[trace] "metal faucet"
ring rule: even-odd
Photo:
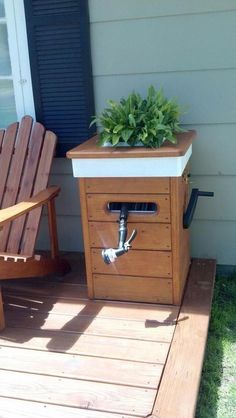
[[[128,252],[131,247],[131,243],[135,238],[137,234],[137,230],[135,228],[132,232],[131,235],[127,241],[126,242],[127,234],[127,228],[128,210],[128,206],[126,203],[122,203],[120,211],[119,224],[119,231],[118,229],[119,237],[118,248],[115,249],[113,248],[106,249],[102,250],[102,256],[105,263],[108,264],[115,262],[116,259],[122,255]]]

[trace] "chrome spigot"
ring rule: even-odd
[[[135,238],[137,234],[137,230],[135,228],[132,232],[131,235],[127,241],[126,242],[127,232],[127,225],[128,211],[127,204],[123,203],[121,206],[119,221],[119,239],[118,248],[115,249],[113,248],[106,249],[102,250],[102,256],[105,263],[108,264],[115,262],[116,259],[129,251],[131,247],[131,243]]]

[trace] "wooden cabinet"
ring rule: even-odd
[[[178,146],[169,145],[158,150],[116,150],[102,149],[95,146],[95,138],[69,152],[68,157],[73,159],[74,174],[78,177],[85,251],[88,291],[90,298],[170,304],[180,304],[190,263],[189,242],[189,231],[183,228],[183,217],[188,201],[188,161],[191,154],[190,149],[195,132],[179,137]],[[114,263],[106,264],[102,257],[102,249],[117,248],[118,242],[118,229],[119,211],[111,210],[111,202],[151,203],[155,210],[148,211],[130,211],[128,217],[128,237],[134,228],[138,233],[132,244],[132,249],[122,256],[117,258]],[[115,167],[122,166],[126,167],[122,173],[123,177],[116,177]],[[150,161],[150,165],[147,175],[146,167]],[[161,174],[160,167],[164,168],[164,175]],[[137,177],[131,176],[133,172],[137,172]],[[171,175],[167,175],[169,169]]]
[[[189,231],[182,229],[183,215],[187,201],[188,189],[185,172],[181,177],[165,179],[158,178],[152,180],[148,188],[143,179],[115,179],[89,178],[79,180],[83,227],[87,264],[87,276],[89,292],[89,296],[93,298],[153,302],[172,304],[180,303],[185,282],[190,262],[189,249]],[[137,229],[137,236],[132,244],[132,248],[129,252],[118,258],[115,262],[108,265],[104,263],[101,253],[104,248],[116,248],[118,243],[118,226],[119,212],[110,212],[107,205],[111,202],[154,202],[158,208],[155,213],[140,213],[130,212],[128,218],[128,233],[130,234],[133,229]],[[126,182],[125,192],[121,182]]]

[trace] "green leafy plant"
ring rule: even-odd
[[[99,116],[93,118],[92,124],[97,123],[102,126],[102,131],[100,134],[98,144],[101,145],[108,143],[114,146],[118,146],[123,143],[133,146],[137,144],[140,144],[146,147],[150,147],[155,148],[159,147],[167,140],[176,144],[176,139],[175,134],[182,131],[179,125],[179,119],[182,112],[180,106],[176,103],[175,99],[168,100],[164,95],[162,90],[156,91],[153,86],[149,86],[147,98],[142,98],[139,93],[133,92],[126,98],[123,98],[118,102],[111,100],[107,101],[110,107],[105,109]]]

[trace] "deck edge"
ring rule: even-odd
[[[190,270],[187,284],[177,323],[169,353],[152,412],[147,418],[190,418],[194,418],[199,388],[204,357],[211,311],[213,293],[216,270],[216,260],[208,259],[193,259]],[[191,339],[186,338],[191,335]],[[185,358],[187,358],[187,368]]]

